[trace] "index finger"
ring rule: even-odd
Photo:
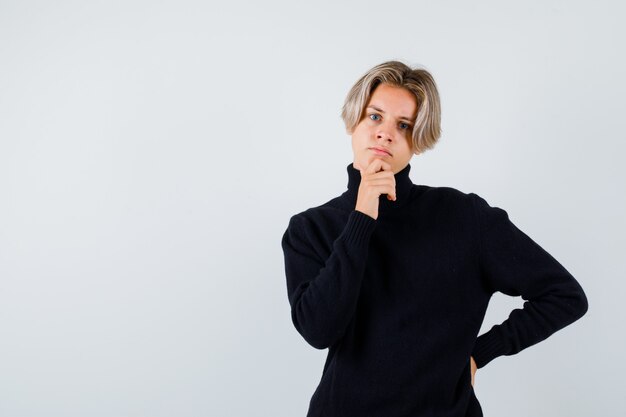
[[[381,159],[377,158],[375,158],[368,166],[365,172],[368,174],[371,174],[376,173],[382,170],[389,171],[391,170],[391,165]]]

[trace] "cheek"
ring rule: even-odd
[[[413,136],[409,133],[406,138],[406,144],[407,148],[411,151],[413,147],[412,137]]]
[[[369,134],[367,130],[367,129],[358,126],[353,133],[352,138],[352,143],[360,147],[367,143],[368,141]]]
[[[359,123],[355,128],[353,135],[355,135],[358,137],[362,136],[366,131],[367,129],[364,125],[363,123]]]
[[[406,143],[406,145],[403,150],[403,155],[404,153],[405,158],[410,159],[413,155],[412,143],[409,139]]]

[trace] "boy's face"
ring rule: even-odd
[[[405,168],[413,155],[411,135],[414,121],[417,114],[417,103],[414,95],[406,89],[382,83],[377,86],[372,94],[364,112],[364,116],[352,132],[352,145],[354,156],[353,164],[356,169],[363,170],[376,158],[381,158],[391,165],[394,174]],[[387,151],[386,152],[376,151],[376,147]]]

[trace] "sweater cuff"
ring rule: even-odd
[[[508,351],[499,332],[497,331],[497,327],[495,327],[477,338],[472,353],[472,355],[476,363],[477,368],[482,368],[492,360],[499,356],[505,355]]]
[[[369,241],[369,239],[376,225],[376,221],[377,220],[362,212],[354,209],[349,215],[344,231],[344,239],[347,244],[352,245],[358,245]]]

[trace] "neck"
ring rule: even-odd
[[[389,200],[385,194],[379,195],[379,206],[378,210],[380,216],[384,213],[392,213],[405,206],[408,201],[413,184],[409,176],[411,167],[409,163],[407,166],[400,171],[394,174],[396,186],[396,201]],[[341,196],[351,208],[355,209],[359,186],[361,181],[361,174],[359,170],[354,167],[352,162],[347,166],[348,180],[347,191]]]

